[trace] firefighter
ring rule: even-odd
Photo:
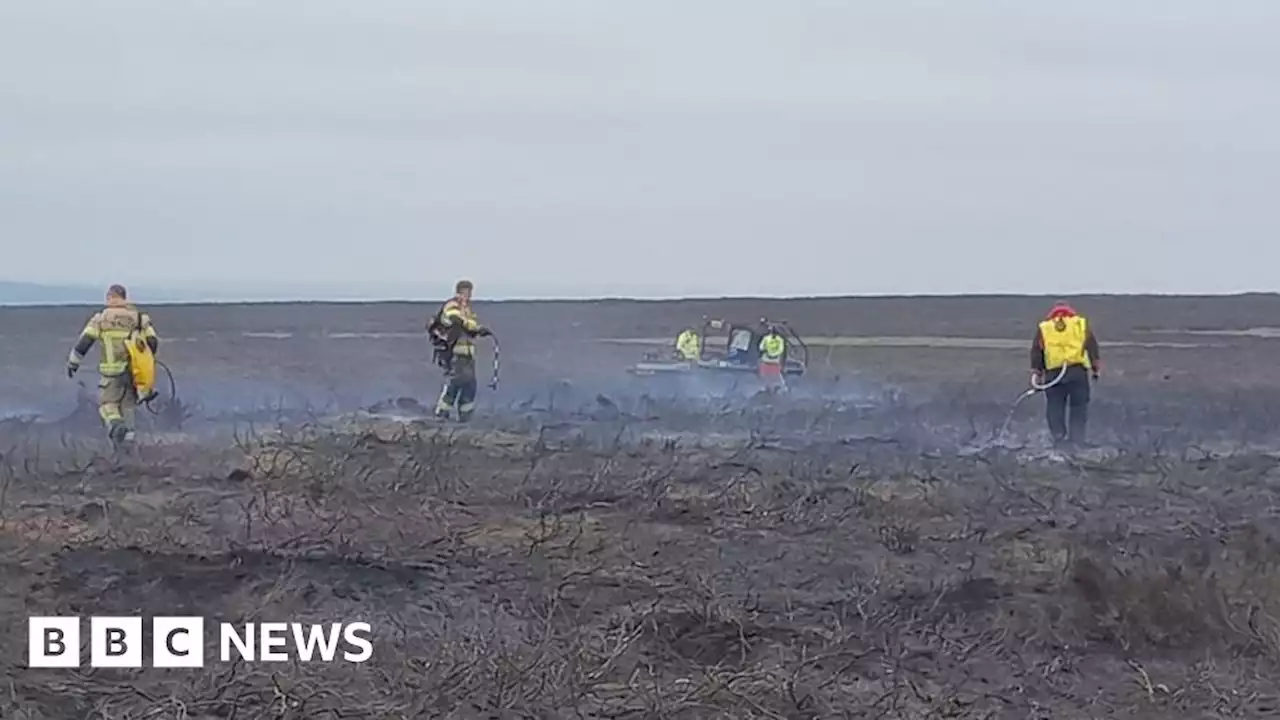
[[[1058,301],[1038,327],[1033,340],[1030,355],[1033,383],[1037,386],[1055,380],[1061,371],[1061,380],[1045,390],[1047,423],[1055,445],[1080,445],[1085,443],[1092,380],[1098,380],[1101,365],[1098,343],[1087,320],[1064,301]]]
[[[675,344],[675,356],[681,360],[691,362],[698,362],[701,358],[701,340],[698,334],[692,327],[688,327],[681,332],[677,337]]]
[[[140,311],[127,300],[127,291],[122,285],[113,285],[107,291],[104,309],[92,315],[87,322],[69,356],[66,371],[69,378],[74,377],[88,352],[96,342],[100,343],[99,380],[99,413],[106,427],[109,439],[117,446],[133,441],[135,434],[135,413],[139,400],[129,365],[129,357],[125,342],[132,332],[139,330],[153,354],[157,351],[159,340],[149,315]]]
[[[770,325],[759,342],[759,362],[758,369],[759,375],[769,389],[776,389],[783,385],[783,367],[785,360],[786,342],[776,326]]]
[[[446,380],[436,407],[436,417],[449,420],[455,407],[461,422],[469,421],[474,411],[478,385],[476,371],[475,345],[472,338],[489,336],[491,331],[479,324],[471,305],[473,282],[461,279],[455,286],[455,295],[442,306],[432,324],[433,333],[444,340],[443,350],[445,354],[443,365],[446,372]]]

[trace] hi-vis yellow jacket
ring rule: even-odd
[[[1058,314],[1039,323],[1038,330],[1032,350],[1032,370],[1055,371],[1063,367],[1076,365],[1095,370],[1100,366],[1100,360],[1097,342],[1085,317],[1074,314]]]
[[[95,342],[100,342],[100,352],[99,373],[104,376],[118,376],[129,370],[129,354],[124,341],[138,329],[153,353],[158,348],[158,338],[149,316],[128,305],[110,305],[94,314],[87,322],[69,356],[69,364],[78,367]]]
[[[701,356],[700,347],[700,339],[696,331],[690,329],[686,329],[679,334],[676,341],[676,353],[682,359],[688,361],[695,361],[699,360]]]
[[[762,338],[759,344],[759,349],[761,356],[761,361],[767,363],[776,364],[781,362],[785,351],[786,345],[784,338],[780,335],[776,333],[769,333]]]
[[[472,339],[481,328],[476,315],[469,304],[455,296],[445,303],[439,315],[441,325],[447,329],[460,326],[463,331],[453,346],[453,355],[458,356],[474,356],[475,345]]]

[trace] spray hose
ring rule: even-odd
[[[500,360],[500,345],[496,336],[490,330],[489,335],[494,347],[493,354],[492,378],[489,384],[490,389],[497,391],[499,384]]]
[[[1020,404],[1028,398],[1055,386],[1063,380],[1068,366],[1064,364],[1053,379],[1045,383],[1038,383],[1033,379],[1029,388],[1020,395],[1015,401],[1010,409],[1005,421],[1001,428],[999,435],[1006,434]]]
[[[170,391],[168,397],[170,402],[176,401],[177,397],[177,388],[176,381],[172,372],[168,366],[157,359],[154,363],[164,371],[167,377]],[[147,411],[154,415],[159,415],[161,411],[154,408],[152,403],[161,396],[157,393],[153,393],[151,397],[142,402]]]
[[[1032,380],[1030,388],[1028,392],[1032,394],[1046,390],[1061,382],[1064,376],[1068,366],[1063,364],[1055,378],[1047,383],[1040,384]]]

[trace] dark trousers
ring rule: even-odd
[[[1046,415],[1049,429],[1055,442],[1085,443],[1091,385],[1088,369],[1081,365],[1073,365],[1068,367],[1060,382],[1046,390]],[[1051,380],[1058,375],[1059,367],[1045,371],[1045,381]]]
[[[477,392],[477,385],[475,360],[474,356],[456,355],[452,358],[452,363],[447,373],[447,378],[439,399],[436,410],[438,415],[447,416],[456,406],[460,420],[468,420],[474,409]]]

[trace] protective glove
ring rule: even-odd
[[[1091,374],[1092,380],[1096,381],[1100,379],[1101,364],[1100,362],[1093,365],[1091,369]]]
[[[486,327],[481,327],[477,330],[476,335],[480,337],[488,337],[492,335],[491,330]]]
[[[74,363],[68,363],[66,367],[66,372],[68,379],[73,378],[79,369],[79,365]]]
[[[1036,370],[1031,371],[1029,380],[1031,387],[1036,387],[1043,384],[1043,372]]]

